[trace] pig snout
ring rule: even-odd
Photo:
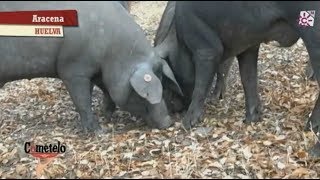
[[[156,118],[152,117],[146,119],[148,119],[147,123],[149,127],[157,129],[164,129],[168,128],[174,124],[172,123],[174,123],[169,115],[168,115],[163,118]]]
[[[160,129],[164,129],[170,127],[173,123],[173,122],[170,116],[169,116],[167,108],[165,103],[163,99],[162,99],[160,103],[156,104],[150,105],[148,115],[148,123],[150,127]]]
[[[162,120],[160,122],[159,120],[156,126],[156,128],[160,129],[164,129],[169,128],[172,124],[173,126],[173,121],[172,121],[170,116],[169,115],[167,116]]]

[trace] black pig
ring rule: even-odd
[[[235,1],[208,1],[204,2],[194,1],[177,1],[174,15],[176,28],[177,40],[179,48],[176,62],[180,60],[179,67],[171,66],[181,87],[194,87],[192,94],[192,99],[183,122],[184,127],[189,128],[198,122],[202,114],[204,103],[214,77],[219,65],[225,62],[230,58],[237,57],[239,65],[241,78],[245,94],[246,104],[246,122],[254,122],[260,120],[260,102],[257,87],[257,60],[260,44],[272,41],[277,41],[281,46],[288,47],[296,43],[299,38],[302,38],[306,46],[310,59],[311,65],[318,83],[320,83],[320,23],[315,20],[313,25],[306,26],[303,18],[299,18],[301,11],[308,11],[313,10],[313,15],[308,14],[316,19],[319,17],[320,5],[318,2],[305,1],[261,1],[257,2]],[[320,132],[320,98],[318,98],[311,116],[308,121],[306,128],[312,127],[315,132]],[[185,63],[185,55],[184,50],[190,53],[191,61],[194,68],[194,82],[188,81],[191,77],[183,73],[182,68]]]

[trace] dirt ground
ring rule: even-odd
[[[320,179],[320,165],[319,160],[309,158],[307,151],[316,141],[315,133],[302,131],[307,119],[314,105],[318,92],[317,83],[307,80],[304,71],[308,58],[304,43],[300,41],[291,48],[279,48],[263,44],[260,50],[258,67],[259,73],[259,90],[263,107],[263,121],[252,125],[246,125],[242,122],[245,114],[243,90],[239,77],[238,65],[235,60],[229,76],[226,97],[218,102],[214,102],[209,99],[206,105],[204,121],[188,133],[181,130],[181,122],[176,122],[175,126],[165,130],[152,130],[137,121],[126,112],[117,111],[113,116],[111,122],[105,119],[101,113],[102,93],[98,88],[94,90],[93,107],[99,118],[100,124],[110,132],[100,136],[86,135],[79,132],[79,116],[62,82],[58,79],[42,78],[30,80],[23,80],[7,83],[0,91],[0,178],[37,178],[37,173],[43,178],[316,178]],[[133,2],[132,13],[136,20],[144,30],[151,44],[166,3],[165,1]],[[67,146],[66,152],[53,159],[51,163],[46,167],[39,165],[38,160],[24,152],[24,143],[32,141],[42,144],[55,142],[58,140]]]

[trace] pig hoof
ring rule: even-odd
[[[215,100],[219,100],[224,98],[224,94],[220,88],[215,88],[213,92],[213,99]]]
[[[191,126],[190,122],[184,119],[183,119],[182,123],[183,127],[186,131],[190,130],[192,126]]]
[[[201,111],[196,111],[194,112],[190,112],[192,113],[187,112],[182,122],[183,127],[187,130],[190,130],[195,124],[199,122],[199,119],[201,119]]]
[[[102,130],[102,129],[98,122],[90,122],[92,123],[87,123],[83,125],[83,130],[84,128],[85,133],[93,132]]]
[[[245,118],[244,123],[249,124],[253,122],[256,122],[261,121],[261,113],[260,108],[257,107],[255,108],[250,112],[252,113],[246,113],[246,120]]]
[[[312,81],[316,81],[315,75],[313,74],[309,75],[308,74],[308,79]]]
[[[317,142],[308,152],[309,156],[312,158],[320,158],[320,142]]]
[[[309,80],[313,81],[317,80],[315,78],[314,71],[313,71],[311,66],[308,64],[308,66],[307,66],[305,71],[306,75]]]
[[[156,121],[158,122],[151,121],[147,121],[147,125],[151,128],[159,129],[159,130],[168,128],[168,127],[172,126],[174,122],[172,121],[170,116],[166,116],[162,121]]]
[[[113,103],[109,103],[105,102],[108,100],[104,100],[104,106],[101,110],[102,115],[104,116],[107,121],[111,121],[111,118],[113,114],[116,109],[115,105]]]
[[[305,126],[304,130],[307,131],[311,131],[312,128],[312,131],[316,133],[319,132],[320,132],[320,121],[314,120],[310,118],[309,119],[306,125]]]

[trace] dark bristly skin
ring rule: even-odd
[[[173,69],[180,68],[181,60],[176,58],[178,52],[178,48],[174,18],[175,8],[175,1],[168,1],[167,5],[162,16],[154,41],[154,46],[157,51],[162,58],[166,60]],[[191,101],[192,93],[194,85],[190,85],[182,88],[185,95],[186,96],[182,97],[170,90],[170,86],[165,86],[164,91],[164,98],[168,106],[168,109],[172,112],[180,112],[187,109]],[[213,94],[214,99],[221,99],[224,97],[226,86],[226,79],[234,58],[230,58],[225,63],[221,64],[217,73],[217,80]],[[194,69],[191,61],[190,54],[186,49],[184,52],[179,51],[184,54],[185,59],[183,64],[184,74],[189,77],[187,80],[194,83]],[[182,81],[185,79],[178,79]],[[186,84],[185,82],[181,84]]]
[[[136,115],[141,116],[146,119],[150,126],[158,128],[168,128],[172,123],[165,104],[162,98],[162,79],[169,79],[180,89],[171,70],[166,62],[157,56],[142,30],[125,8],[118,2],[101,2],[83,1],[79,2],[65,1],[58,2],[50,1],[23,2],[8,1],[0,3],[0,11],[16,11],[40,9],[44,10],[51,9],[75,9],[78,13],[79,27],[64,27],[64,38],[18,37],[1,37],[0,50],[1,57],[0,64],[0,84],[16,80],[43,77],[59,78],[63,81],[80,115],[82,124],[85,130],[101,132],[101,128],[91,108],[92,84],[98,85],[104,92],[107,107],[111,113],[115,105]],[[143,80],[146,74],[152,77],[150,82]]]
[[[287,47],[292,46],[300,37],[304,41],[310,58],[311,65],[318,83],[320,82],[320,43],[320,24],[316,20],[313,27],[303,27],[298,24],[300,11],[307,10],[316,10],[316,18],[319,17],[320,5],[318,2],[304,1],[261,1],[257,2],[235,1],[177,1],[175,11],[175,23],[177,35],[177,40],[179,48],[178,61],[180,66],[184,66],[184,55],[180,49],[187,49],[190,53],[191,61],[194,67],[194,89],[192,93],[192,98],[186,114],[183,120],[183,124],[185,128],[189,128],[198,122],[203,112],[204,103],[218,66],[230,58],[237,57],[240,71],[241,79],[245,93],[246,107],[246,123],[260,121],[260,100],[257,89],[257,58],[260,44],[269,42],[275,40],[282,46]],[[312,129],[316,132],[320,132],[320,98],[318,98],[311,116],[305,129],[310,129],[310,122],[312,125]],[[188,75],[184,74],[184,70],[176,66],[171,66],[182,89],[189,86],[193,86],[193,82],[188,81]],[[319,155],[313,149],[312,154]]]

